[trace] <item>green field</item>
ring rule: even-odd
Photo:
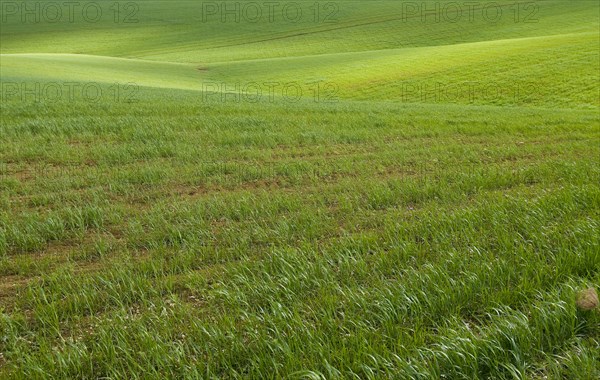
[[[582,310],[576,300],[580,291],[600,286],[600,4],[596,1],[479,1],[468,10],[464,2],[381,1],[279,2],[272,12],[261,2],[240,1],[218,2],[149,0],[81,2],[71,11],[59,1],[0,2],[0,379],[596,379],[600,377],[600,309]]]

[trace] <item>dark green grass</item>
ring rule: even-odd
[[[468,7],[461,3],[462,17],[456,22],[449,22],[445,17],[454,17],[453,11],[442,11],[449,1],[436,2],[429,2],[427,8],[429,16],[423,21],[418,10],[416,16],[402,5],[408,3],[390,0],[353,1],[349,0],[318,2],[303,0],[292,2],[280,2],[272,21],[268,21],[269,10],[264,10],[264,17],[257,22],[249,22],[244,17],[237,22],[230,15],[223,24],[221,14],[203,18],[203,8],[206,3],[228,4],[229,9],[239,4],[264,2],[240,1],[222,1],[212,2],[186,1],[184,6],[174,6],[172,1],[139,0],[134,2],[103,0],[94,2],[103,12],[98,22],[87,22],[81,13],[83,2],[70,23],[66,9],[60,22],[21,22],[21,13],[6,15],[0,38],[0,51],[5,54],[20,53],[62,53],[85,54],[195,63],[219,62],[405,48],[410,47],[438,46],[494,40],[590,32],[596,32],[599,19],[597,2],[585,0],[579,1],[548,0],[531,2],[497,1],[481,0],[470,17]],[[304,13],[296,23],[282,16],[283,7],[294,3]],[[126,12],[121,12],[115,23],[115,2],[123,11],[129,2],[138,5],[131,22],[125,22]],[[54,2],[50,0],[17,2],[32,8]],[[497,7],[502,13],[497,21],[491,22]],[[314,8],[316,2],[320,7],[319,17],[315,17]],[[485,6],[491,6],[488,18],[483,11]],[[325,19],[333,10],[335,14],[327,23]]]

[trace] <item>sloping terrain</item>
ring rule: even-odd
[[[214,3],[187,1],[94,2],[104,13],[96,23],[77,15],[50,23],[45,12],[35,24],[3,1],[0,34],[0,378],[229,378],[592,379],[600,377],[600,313],[576,306],[579,291],[600,285],[600,97],[599,6],[596,1],[551,1],[515,3],[510,1],[482,2],[454,23],[450,2],[430,3],[424,20],[419,10],[398,1],[294,2],[304,13],[296,22],[280,13],[251,22],[252,13],[222,18],[220,6],[246,7],[257,2]],[[52,1],[26,2],[43,10]],[[503,10],[497,21],[483,10]]]

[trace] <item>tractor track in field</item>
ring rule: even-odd
[[[334,31],[350,29],[365,26],[388,23],[389,22],[402,21],[420,18],[423,16],[419,15],[410,17],[405,16],[382,19],[379,19],[379,16],[374,20],[365,21],[357,23],[342,25],[325,29],[301,31],[297,31],[292,34],[261,39],[253,41],[244,41],[227,43],[220,45],[201,48],[201,50],[210,50],[235,47],[246,45],[250,45],[273,41],[281,40],[303,36],[312,35]],[[181,52],[197,46],[196,42],[195,44],[181,45],[168,49],[158,49],[141,51],[137,51],[134,57],[138,58],[146,56],[153,53],[160,53],[158,54]],[[504,4],[496,6],[500,8],[508,8],[514,4]],[[484,6],[480,8],[473,8],[473,11],[480,11],[484,10]],[[434,17],[434,14],[429,15]]]
[[[296,37],[301,36],[316,34],[332,31],[349,29],[364,26],[368,26],[372,25],[385,23],[389,22],[400,21],[419,18],[423,16],[419,16],[407,17],[406,16],[390,18],[389,19],[373,21],[363,22],[356,24],[339,26],[323,30],[311,31],[302,32],[290,35],[268,38],[265,39],[237,44],[216,46],[208,49],[214,49],[232,47],[243,45],[253,44]],[[503,5],[498,5],[498,7],[503,8],[511,6],[511,4],[507,4]],[[484,10],[483,6],[482,8],[474,8],[473,11],[480,11]]]

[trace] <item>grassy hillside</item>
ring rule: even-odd
[[[104,17],[94,23],[75,16],[73,21],[25,23],[2,1],[0,40],[0,80],[2,87],[0,131],[0,378],[407,378],[592,379],[600,376],[600,313],[577,309],[577,293],[600,284],[600,222],[599,5],[594,1],[521,3],[516,21],[513,2],[499,1],[504,17],[493,23],[476,11],[473,21],[423,20],[394,1],[320,3],[316,20],[312,1],[299,1],[305,16],[299,20],[222,21],[219,14],[203,16],[201,1],[143,1],[120,4],[116,23],[113,2],[98,2]]]
[[[599,103],[597,74],[600,70],[597,54],[599,39],[597,32],[554,36],[492,41],[432,47],[397,49],[300,57],[218,63],[199,67],[191,64],[154,62],[145,60],[114,58],[82,55],[42,54],[17,54],[1,55],[4,81],[58,82],[135,83],[140,86],[205,91],[227,91],[237,93],[261,94],[266,99],[271,92],[277,97],[287,95],[289,99],[318,97],[320,88],[322,98],[331,101],[343,99],[376,100],[410,103],[440,103],[553,106],[597,108]]]
[[[503,12],[496,22],[490,22],[484,6],[462,9],[457,22],[444,21],[454,14],[439,4],[439,15],[428,13],[423,20],[421,13],[397,2],[375,1],[367,8],[359,2],[320,3],[318,17],[313,2],[297,3],[304,16],[295,23],[273,10],[273,23],[266,19],[271,13],[263,13],[264,22],[250,23],[242,11],[237,23],[232,15],[223,22],[221,13],[205,15],[207,4],[192,1],[190,10],[159,1],[120,5],[116,23],[114,3],[99,3],[104,15],[98,23],[86,22],[77,11],[72,16],[82,22],[67,22],[69,14],[62,14],[65,22],[32,24],[32,16],[24,24],[20,13],[4,15],[6,22],[3,26],[1,55],[4,80],[73,81],[134,83],[144,86],[202,91],[256,92],[257,85],[262,94],[272,91],[265,83],[278,83],[273,96],[283,97],[285,85],[294,85],[288,90],[292,99],[298,94],[305,98],[380,100],[408,103],[443,103],[595,108],[599,106],[598,75],[600,64],[598,57],[598,3],[590,1],[577,2],[547,1],[533,5],[508,3],[489,8]],[[125,8],[135,15],[126,23]],[[326,19],[332,11],[336,18]],[[167,60],[169,64],[153,63]]]
[[[456,12],[446,5],[450,2],[442,2],[415,10],[403,2],[385,0],[356,1],[318,2],[318,15],[313,1],[303,0],[290,3],[282,3],[271,11],[267,6],[260,6],[260,18],[253,22],[258,14],[251,9],[244,12],[244,4],[256,4],[250,1],[235,1],[215,2],[221,7],[235,10],[235,3],[240,4],[240,10],[223,18],[223,12],[219,11],[215,14],[206,2],[184,1],[175,6],[172,1],[136,1],[134,6],[122,1],[117,8],[112,1],[96,1],[102,15],[94,22],[97,13],[95,7],[84,12],[82,5],[70,12],[64,7],[59,21],[34,23],[33,15],[22,22],[24,6],[13,12],[6,12],[0,43],[2,53],[65,53],[102,55],[184,62],[203,63],[284,57],[442,45],[574,33],[596,32],[599,18],[599,5],[594,1],[539,1],[535,7],[525,2],[516,7],[514,1],[482,1],[472,8],[461,6],[459,19]],[[53,1],[28,2],[30,10],[36,2],[40,4],[42,20],[46,19],[43,4]],[[427,14],[424,21],[421,16],[421,9]]]

